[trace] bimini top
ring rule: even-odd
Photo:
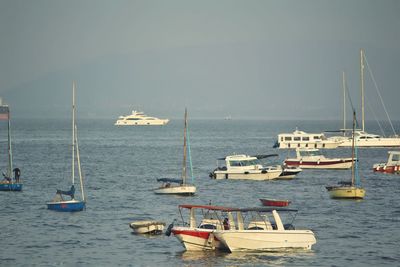
[[[258,212],[271,212],[274,210],[275,210],[279,212],[298,212],[298,210],[296,209],[283,208],[277,207],[253,207],[249,208],[241,208],[236,211],[245,212],[253,211]]]
[[[264,158],[280,156],[277,154],[269,154],[253,155],[249,155],[239,154],[237,155],[233,155],[227,156],[223,158],[218,158],[218,160],[247,160],[260,159]]]
[[[183,204],[178,206],[179,208],[196,209],[204,209],[211,210],[228,211],[237,211],[240,209],[238,208],[226,207],[222,206],[204,205],[199,205]]]

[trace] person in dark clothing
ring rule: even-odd
[[[16,183],[19,183],[21,172],[19,168],[14,168],[13,173],[14,171],[14,176]]]
[[[74,198],[75,189],[74,185],[72,185],[70,190],[68,191],[57,190],[56,194],[63,195],[69,195],[71,198],[72,201]]]

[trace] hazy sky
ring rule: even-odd
[[[335,0],[271,1],[265,0],[155,1],[87,0],[67,1],[47,0],[0,0],[0,94],[10,105],[15,116],[56,116],[69,117],[72,80],[77,80],[78,110],[82,116],[111,118],[128,113],[136,106],[153,116],[181,117],[186,105],[192,117],[220,118],[230,115],[234,118],[297,119],[340,119],[342,104],[342,71],[346,72],[353,102],[359,104],[359,49],[364,47],[368,61],[392,119],[399,119],[400,77],[400,1],[392,0]],[[375,103],[377,96],[372,82],[366,72],[367,100],[379,117],[382,109]],[[367,118],[372,119],[367,108]]]

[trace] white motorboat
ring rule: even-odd
[[[329,139],[322,133],[307,133],[303,131],[297,129],[291,133],[282,133],[278,135],[278,139],[275,144],[274,148],[286,149],[305,148],[317,148],[332,149],[336,148],[341,144],[342,140],[333,139]]]
[[[167,178],[160,178],[156,180],[163,183],[159,188],[154,189],[154,193],[159,194],[166,194],[187,195],[192,195],[196,193],[196,188],[193,184],[187,184],[187,159],[189,159],[189,164],[192,183],[193,183],[194,179],[193,174],[193,170],[191,158],[189,137],[188,128],[187,113],[187,109],[185,109],[184,122],[184,133],[183,156],[183,163],[182,170],[181,179]]]
[[[353,162],[352,158],[327,158],[323,155],[321,153],[318,149],[307,149],[304,148],[300,149],[296,149],[296,158],[288,158],[284,161],[287,166],[292,166],[299,167],[305,169],[347,169],[351,168]]]
[[[388,154],[389,154],[388,159],[386,163],[378,163],[373,165],[373,170],[376,172],[391,173],[400,174],[400,151],[389,151]]]
[[[147,220],[143,221],[135,221],[130,223],[129,225],[131,229],[133,229],[134,232],[140,234],[161,234],[164,229],[165,223],[163,222],[156,221],[150,220]]]
[[[254,156],[244,155],[233,155],[218,159],[217,163],[218,167],[209,175],[211,178],[218,179],[236,179],[259,180],[270,180],[278,178],[282,173],[282,169],[281,165],[267,166],[263,166],[259,160],[261,158],[271,156],[275,156],[275,154],[271,155],[258,155]],[[223,161],[224,166],[220,166],[220,161]]]
[[[314,233],[310,230],[296,230],[292,224],[283,224],[280,216],[277,212],[297,212],[297,210],[291,209],[271,207],[264,207],[260,208],[254,208],[240,209],[236,211],[237,227],[226,230],[215,230],[212,234],[232,252],[239,251],[254,250],[258,251],[265,250],[298,249],[310,250],[312,246],[316,241]]]
[[[185,226],[174,226],[172,223],[170,227],[169,226],[170,232],[166,232],[167,236],[171,233],[181,242],[185,249],[189,251],[212,250],[218,249],[223,250],[228,249],[214,237],[213,233],[215,230],[219,230],[231,228],[235,228],[234,220],[232,214],[233,208],[219,206],[205,205],[179,205],[179,210],[182,220],[182,224]],[[189,218],[186,222],[184,219],[184,211],[189,211]],[[196,219],[199,215],[201,218],[199,225]]]
[[[133,109],[132,114],[125,116],[120,116],[116,122],[115,125],[120,126],[139,126],[156,125],[154,126],[166,125],[169,121],[169,119],[160,119],[155,117],[151,117],[144,114],[144,112],[134,110]]]

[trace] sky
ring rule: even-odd
[[[319,119],[340,120],[342,115],[342,71],[346,73],[346,82],[355,108],[359,109],[360,97],[360,48],[364,49],[372,73],[392,120],[397,120],[400,113],[398,102],[400,95],[400,1],[392,0],[301,0],[217,0],[171,0],[115,1],[101,0],[24,0],[0,0],[0,95],[10,106],[14,117],[70,117],[72,80],[76,80],[78,113],[81,117],[96,118],[115,118],[138,108],[156,117],[181,118],[186,106],[192,118],[223,118],[229,115],[233,118],[280,120],[307,120]],[[366,117],[372,120],[372,112],[379,118],[384,118],[373,81],[366,69],[365,86],[367,100]]]

